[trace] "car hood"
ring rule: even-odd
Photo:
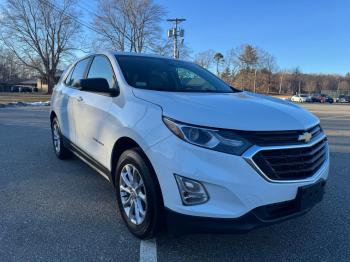
[[[173,92],[156,91],[137,89],[133,89],[134,95],[139,98],[160,106],[163,111],[163,115],[185,123],[209,127],[253,131],[293,130],[302,130],[307,129],[319,123],[319,119],[306,110],[290,102],[279,99],[247,92],[229,93],[195,93]]]

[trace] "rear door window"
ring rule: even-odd
[[[89,65],[91,58],[87,58],[78,62],[75,66],[70,77],[69,81],[66,82],[67,85],[72,86],[76,86],[80,79],[84,79],[87,68],[88,64]]]
[[[67,76],[64,81],[65,85],[69,85],[72,73],[74,69],[74,65],[69,71],[68,75]]]

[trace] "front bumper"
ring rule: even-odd
[[[250,211],[241,217],[235,218],[213,218],[185,215],[166,209],[166,219],[168,231],[173,234],[196,233],[240,233],[249,231],[253,229],[279,223],[292,218],[300,216],[306,213],[316,204],[322,200],[326,182],[322,179],[312,186],[317,186],[316,190],[311,191],[307,194],[301,194],[303,193],[300,189],[295,199],[289,201],[258,207]],[[315,191],[318,194],[315,198]]]
[[[315,176],[303,181],[296,181],[284,183],[274,182],[268,181],[262,176],[241,156],[236,156],[210,150],[192,145],[181,140],[171,134],[160,142],[148,149],[146,153],[152,164],[156,172],[162,193],[165,208],[176,213],[197,218],[220,219],[238,219],[249,213],[259,207],[294,200],[297,196],[298,188],[315,183],[321,179],[326,180],[328,176],[329,164],[329,156]],[[190,206],[183,205],[174,175],[175,174],[199,181],[204,185],[209,195],[209,201],[203,204]]]

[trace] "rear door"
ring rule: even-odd
[[[105,123],[108,119],[108,113],[112,103],[113,98],[108,94],[96,92],[84,91],[79,90],[77,94],[78,98],[78,103],[74,111],[76,122],[76,145],[100,164],[106,167],[109,165],[106,162],[107,147],[105,139],[107,132]],[[110,88],[114,88],[116,81],[115,75],[111,64],[108,58],[103,55],[96,55],[93,59],[89,70],[87,74],[87,78],[103,78],[108,81]]]

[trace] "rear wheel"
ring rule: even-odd
[[[59,159],[65,159],[70,157],[71,155],[71,151],[66,147],[64,145],[60,129],[59,123],[57,118],[56,117],[52,120],[51,125],[52,141],[53,143],[54,151],[56,155]]]
[[[156,179],[152,169],[149,165],[142,151],[138,148],[134,148],[126,151],[121,155],[117,165],[115,177],[115,184],[118,206],[123,219],[131,233],[142,239],[146,239],[154,237],[160,230],[162,209],[160,192],[157,187]]]

